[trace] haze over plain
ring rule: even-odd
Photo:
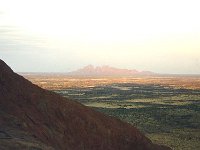
[[[89,64],[98,65],[109,65],[114,67],[130,69],[147,70],[160,73],[200,74],[200,22],[199,18],[200,10],[199,8],[200,4],[199,0],[178,0],[160,1],[156,0],[150,1],[145,0],[139,1],[116,1],[112,0],[106,1],[70,1],[58,0],[46,1],[32,0],[28,1],[24,0],[5,0],[7,1],[0,0],[0,57],[11,65],[14,70],[18,72],[66,72],[75,70]]]

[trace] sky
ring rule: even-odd
[[[157,0],[129,0],[103,0],[99,1],[93,0],[24,0],[0,0],[0,57],[17,72],[66,72],[75,70],[90,64],[97,66],[106,65],[121,68],[151,71],[158,73],[183,74],[200,74],[200,1],[198,0],[169,0],[165,1]]]

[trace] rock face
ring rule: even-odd
[[[171,149],[166,147],[153,144],[150,140],[143,135],[134,127],[117,119],[106,116],[74,101],[62,97],[52,92],[42,89],[15,73],[0,59],[0,149],[18,149],[23,150],[27,149],[36,150],[92,150],[164,150]]]

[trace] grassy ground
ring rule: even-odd
[[[169,133],[155,133],[147,134],[148,137],[155,143],[167,145],[173,148],[173,149],[180,150],[196,150],[200,149],[200,141],[199,143],[200,137],[200,130],[198,129],[181,129],[177,130],[174,130]]]

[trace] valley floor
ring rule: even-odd
[[[153,142],[166,145],[176,150],[187,150],[200,149],[200,77],[157,77],[123,78],[88,78],[90,79],[83,78],[75,79],[66,77],[52,76],[48,77],[38,76],[28,76],[27,78],[36,84],[44,88],[49,89],[65,97],[71,98],[83,104],[108,115],[113,116],[130,123],[137,127],[149,137]]]

